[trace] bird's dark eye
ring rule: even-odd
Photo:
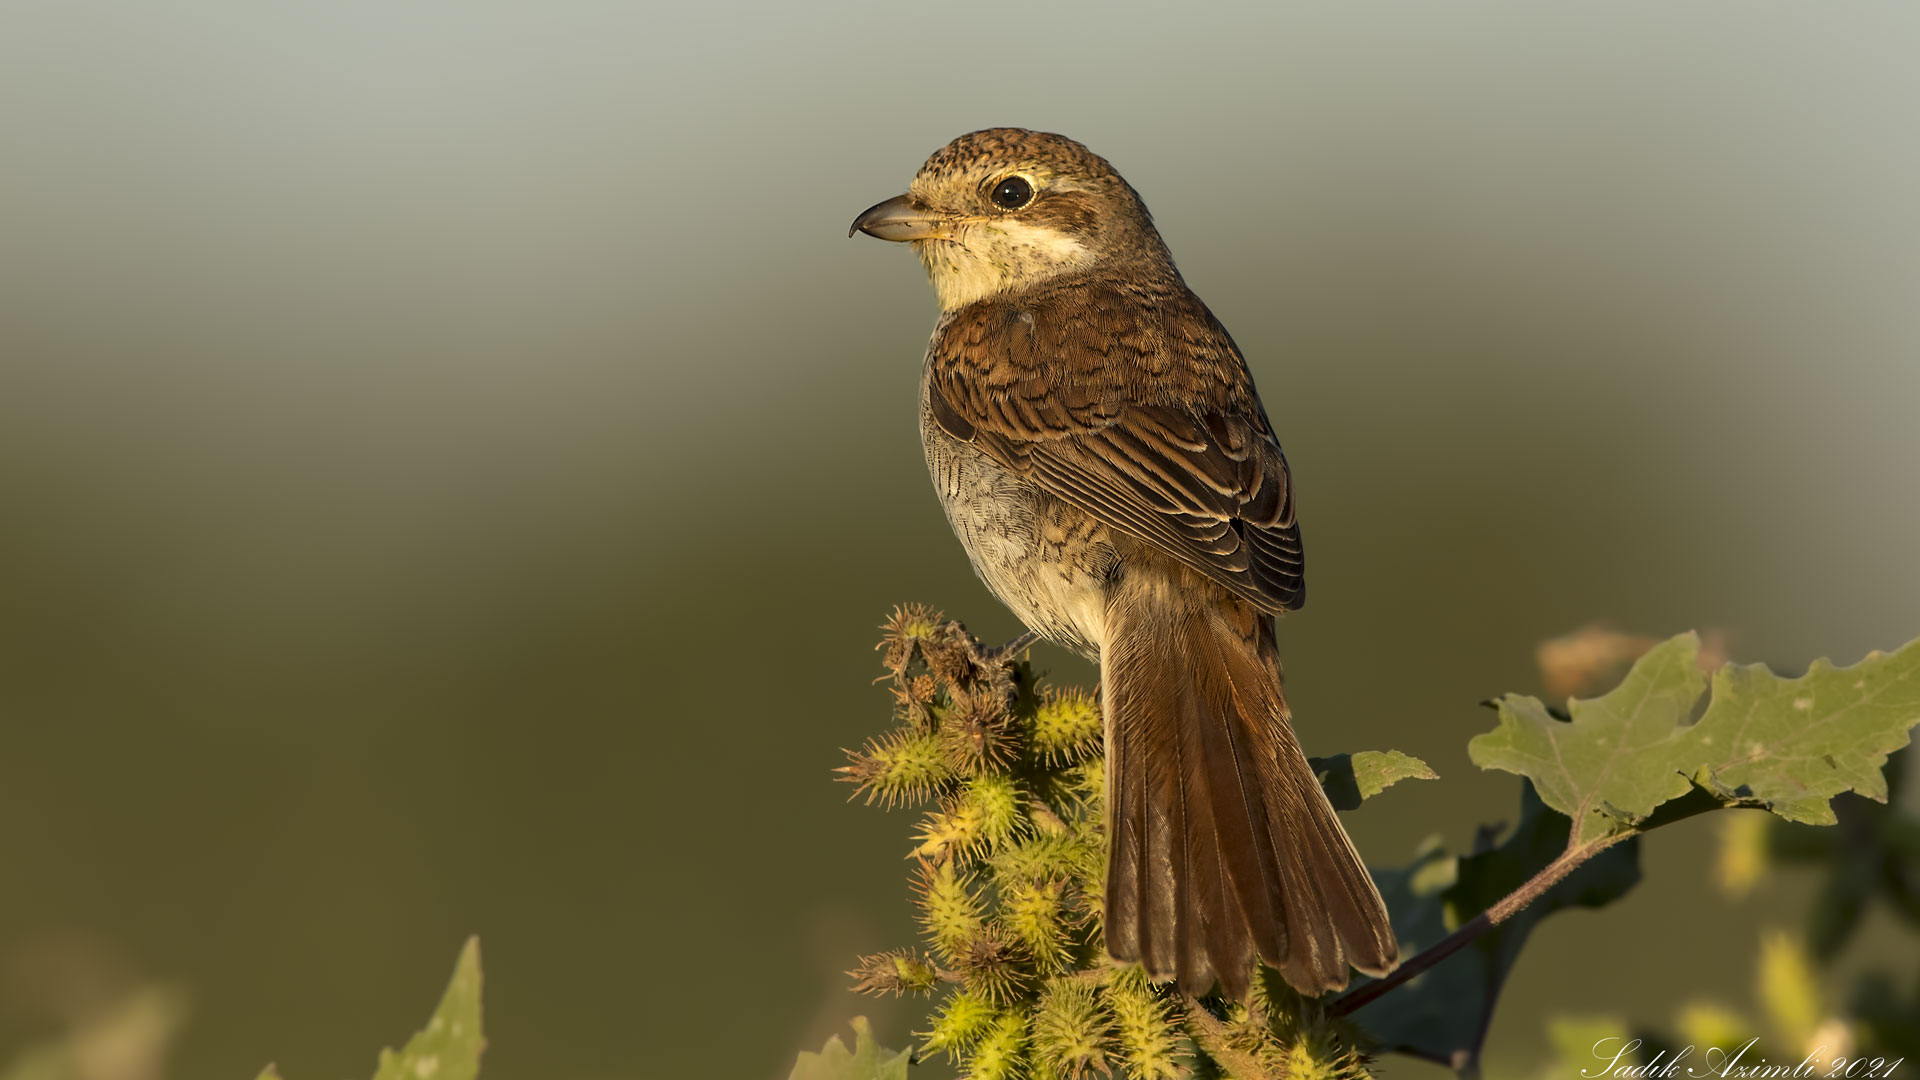
[[[1031,183],[1023,177],[1013,176],[1003,180],[991,191],[990,200],[997,206],[1006,210],[1016,210],[1030,202],[1034,193]]]

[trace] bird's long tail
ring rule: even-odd
[[[1314,995],[1347,985],[1349,966],[1378,975],[1397,963],[1397,946],[1383,901],[1305,758],[1291,729],[1270,622],[1247,604],[1197,576],[1175,571],[1178,581],[1141,577],[1121,584],[1109,601],[1101,663],[1106,728],[1109,849],[1105,921],[1108,950],[1118,959],[1141,962],[1154,977],[1175,977],[1184,991],[1204,995],[1218,978],[1224,993],[1245,1000],[1255,957],[1278,969],[1295,989]]]

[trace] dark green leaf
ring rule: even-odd
[[[1500,989],[1533,927],[1550,914],[1569,907],[1599,907],[1620,898],[1639,881],[1637,838],[1606,850],[1583,865],[1526,908],[1441,963],[1354,1013],[1354,1020],[1389,1049],[1463,1067],[1474,1061]],[[1430,841],[1407,867],[1375,874],[1390,911],[1404,957],[1423,950],[1513,891],[1566,850],[1569,819],[1548,811],[1530,785],[1523,783],[1519,824],[1502,843],[1465,857],[1450,856]]]

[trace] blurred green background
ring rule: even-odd
[[[972,577],[927,488],[914,421],[917,366],[935,306],[911,255],[843,231],[954,134],[1001,123],[1064,131],[1108,157],[1143,192],[1185,273],[1246,349],[1298,477],[1314,602],[1280,628],[1294,703],[1310,752],[1395,747],[1428,758],[1446,779],[1396,790],[1348,820],[1372,861],[1398,863],[1433,830],[1464,847],[1478,822],[1512,816],[1514,778],[1475,772],[1463,752],[1496,692],[1537,688],[1534,643],[1598,618],[1644,633],[1723,627],[1736,657],[1794,668],[1821,654],[1846,662],[1920,634],[1920,138],[1920,8],[1859,4],[1003,6],[404,3],[0,2],[0,998],[0,1057],[137,983],[182,985],[194,1010],[169,1075],[239,1078],[276,1059],[290,1078],[358,1076],[425,1016],[466,933],[486,943],[490,1078],[783,1077],[792,1055],[863,1011],[898,1046],[914,1012],[844,992],[851,957],[910,937],[900,857],[912,819],[849,805],[828,771],[887,715],[871,643],[890,604],[923,599],[999,639],[1017,627]],[[1728,911],[1709,886],[1714,831],[1704,820],[1650,838],[1645,885],[1620,907],[1550,921],[1521,963],[1491,1037],[1491,1072],[1530,1069],[1550,1012],[1607,1010],[1653,1021],[1701,991],[1745,1001],[1758,926],[1796,920],[1805,882]],[[1914,944],[1879,929],[1855,952],[1913,970]],[[1088,670],[1044,648],[1037,661],[1072,680]]]

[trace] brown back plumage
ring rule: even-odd
[[[1107,934],[1110,951],[1201,994],[1218,978],[1228,994],[1243,997],[1254,958],[1264,959],[1305,993],[1345,986],[1350,965],[1376,974],[1392,967],[1398,954],[1384,905],[1291,733],[1268,614],[1298,607],[1305,597],[1302,552],[1288,469],[1238,350],[1204,305],[1176,280],[1143,282],[1071,277],[964,309],[946,319],[928,355],[929,404],[935,421],[948,433],[1118,532],[1123,571],[1108,589],[1100,656],[1108,728],[1110,857],[1107,890]]]
[[[935,414],[949,431],[1068,502],[1194,567],[1263,611],[1278,613],[1304,604],[1303,556],[1288,467],[1236,345],[1205,305],[1174,276],[1158,280],[1118,280],[1106,275],[1077,275],[958,311],[944,320],[927,357]]]

